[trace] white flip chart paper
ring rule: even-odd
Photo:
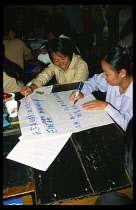
[[[18,114],[22,135],[19,139],[20,141],[13,149],[9,154],[7,158],[40,170],[46,171],[50,165],[59,153],[70,137],[72,133],[78,132],[87,129],[113,123],[113,121],[109,115],[103,110],[87,111],[81,108],[82,104],[95,99],[95,97],[91,94],[90,94],[82,99],[78,100],[74,106],[74,102],[69,99],[69,97],[73,90],[54,93],[50,93],[52,88],[53,87],[46,88],[42,87],[41,89],[37,89],[34,93],[25,98],[21,99],[21,103]]]
[[[82,104],[91,100],[93,100],[96,98],[91,94],[90,94],[82,99],[78,100],[74,106],[74,102],[69,99],[69,97],[72,92],[70,89],[70,91],[66,91],[48,94],[44,94],[42,95],[38,94],[30,95],[28,97],[21,99],[21,103],[18,115],[20,123],[22,135],[25,136],[39,136],[45,134],[57,134],[72,133],[81,131],[87,129],[112,123],[114,122],[109,115],[103,110],[99,110],[87,111],[81,108]]]

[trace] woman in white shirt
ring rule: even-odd
[[[133,115],[133,78],[132,55],[132,48],[124,48],[120,46],[119,46],[112,48],[104,57],[101,62],[102,70],[103,68],[103,73],[99,74],[96,74],[91,78],[84,82],[84,85],[81,91],[77,97],[75,97],[75,95],[76,91],[75,91],[70,95],[70,99],[73,100],[77,100],[84,97],[90,93],[94,91],[100,90],[102,92],[106,92],[106,100],[104,101],[97,100],[93,100],[83,104],[82,108],[89,111],[92,110],[105,110],[120,127],[124,130],[126,130],[128,124]]]

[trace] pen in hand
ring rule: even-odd
[[[78,83],[77,91],[75,95],[75,97],[77,97],[81,90],[83,86],[83,83],[81,82]],[[74,106],[77,101],[76,99],[74,102]]]

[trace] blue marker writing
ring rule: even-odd
[[[81,90],[83,86],[83,84],[84,83],[80,82],[78,84],[77,90],[75,96],[76,97],[77,97]],[[74,102],[74,106],[77,101],[76,99]]]

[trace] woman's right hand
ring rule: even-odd
[[[33,92],[31,87],[27,86],[25,86],[21,89],[20,93],[26,97],[27,96]]]
[[[84,97],[83,93],[80,92],[77,97],[75,97],[76,91],[72,92],[72,94],[70,96],[70,100],[72,100],[72,101],[80,99]]]

